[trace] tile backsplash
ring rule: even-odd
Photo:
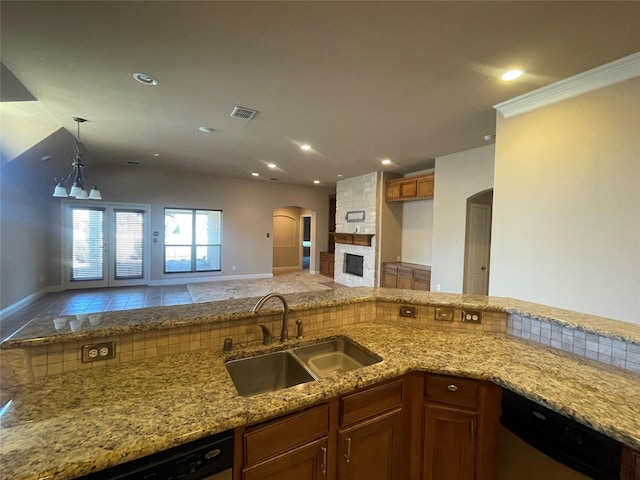
[[[640,346],[631,342],[616,339],[596,333],[588,332],[575,327],[563,325],[549,321],[518,314],[509,314],[507,329],[508,334],[568,352],[633,372],[640,373]]]
[[[57,374],[101,367],[159,356],[205,349],[221,349],[225,338],[232,337],[234,348],[248,343],[257,344],[263,339],[258,323],[267,326],[275,339],[279,336],[282,314],[266,314],[258,317],[188,326],[177,326],[173,328],[132,333],[2,351],[2,385],[10,386]],[[542,319],[503,312],[482,311],[483,320],[481,324],[462,323],[462,310],[455,307],[452,321],[435,320],[435,306],[416,305],[416,318],[399,317],[400,303],[370,301],[345,305],[312,309],[289,314],[289,338],[295,337],[295,322],[299,319],[303,321],[305,334],[315,334],[329,328],[369,321],[468,331],[498,335],[510,335],[575,354],[633,372],[640,373],[640,345]],[[116,358],[88,363],[81,362],[81,347],[88,343],[99,343],[105,341],[116,341]]]

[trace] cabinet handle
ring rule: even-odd
[[[475,440],[475,420],[471,420],[470,423],[470,441],[472,444]]]
[[[347,450],[345,455],[346,461],[346,463],[350,463],[350,458],[351,442],[351,438],[349,437],[346,438],[347,446]]]
[[[452,392],[454,392],[458,390],[458,388],[455,384],[451,384],[447,386],[447,389]]]
[[[322,468],[322,473],[325,477],[326,476],[327,466],[327,448],[325,447],[321,447],[322,452],[323,456],[321,468]]]

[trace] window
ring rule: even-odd
[[[165,208],[165,273],[216,271],[221,271],[222,216],[222,210],[206,210]]]

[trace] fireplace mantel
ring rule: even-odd
[[[347,233],[339,233],[335,232],[334,237],[335,243],[354,245],[365,246],[371,246],[371,240],[374,234]]]

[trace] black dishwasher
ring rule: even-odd
[[[616,441],[579,423],[508,390],[503,389],[501,423],[514,434],[541,452],[563,464],[594,479],[601,480],[618,480],[620,473],[621,445]]]
[[[232,480],[233,452],[233,432],[228,431],[191,442],[136,460],[81,477],[77,480],[206,480]]]

